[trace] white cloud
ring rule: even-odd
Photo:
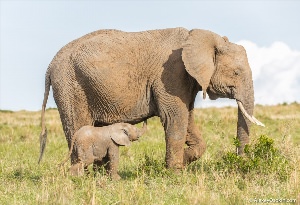
[[[268,47],[258,47],[255,43],[245,40],[237,42],[237,44],[243,45],[247,52],[249,63],[252,70],[255,93],[255,104],[272,105],[285,102],[290,103],[295,101],[300,102],[300,51],[291,50],[289,46],[282,42],[275,42]],[[234,105],[234,102],[227,100],[216,100],[215,102],[207,100],[205,101],[201,100],[199,95],[196,101],[196,107],[218,106],[217,107],[230,105]]]
[[[269,47],[259,47],[255,44],[249,41],[241,41],[237,44],[243,45],[247,52],[250,66],[252,67],[256,103],[260,104],[264,104],[271,105],[286,102],[291,103],[289,102],[300,101],[300,97],[299,93],[300,87],[300,51],[291,50],[288,45],[282,42],[275,42]]]

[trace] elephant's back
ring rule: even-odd
[[[170,28],[168,29],[153,30],[137,32],[125,32],[117,30],[100,30],[86,35],[68,44],[63,48],[61,50],[61,55],[57,55],[65,60],[69,60],[69,64],[75,69],[85,72],[86,69],[90,69],[103,70],[101,71],[108,70],[113,76],[113,70],[117,70],[117,74],[123,76],[129,74],[120,72],[120,67],[126,72],[130,70],[138,70],[139,73],[148,71],[138,69],[148,69],[149,65],[153,67],[162,67],[174,50],[180,49],[184,40],[185,40],[188,35],[188,30],[181,28]]]
[[[56,63],[61,63],[65,62],[69,60],[71,55],[81,50],[81,47],[91,43],[100,42],[105,45],[112,45],[117,44],[122,46],[126,46],[131,45],[136,47],[136,44],[140,44],[144,48],[145,41],[150,46],[156,46],[156,44],[161,45],[162,42],[165,42],[170,40],[173,41],[173,44],[181,43],[181,41],[187,37],[189,31],[184,28],[169,28],[167,29],[161,29],[144,31],[136,32],[126,32],[119,30],[113,29],[109,29],[99,30],[89,33],[70,42],[61,48],[54,57],[49,66],[50,67]],[[180,42],[175,42],[177,40]]]
[[[98,30],[87,34],[72,41],[68,43],[59,50],[56,54],[51,62],[49,67],[51,67],[51,64],[53,64],[57,62],[57,61],[61,61],[68,58],[71,53],[72,55],[72,52],[79,45],[88,40],[97,36],[102,36],[100,35],[108,36],[112,36],[118,33],[122,32],[123,31],[112,29],[109,29],[105,30]]]

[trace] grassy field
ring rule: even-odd
[[[255,111],[256,118],[265,123],[266,127],[252,126],[251,143],[255,149],[259,138],[263,135],[274,141],[272,149],[276,150],[275,154],[266,158],[257,160],[254,156],[248,170],[241,171],[235,157],[227,154],[235,151],[234,140],[236,132],[237,108],[219,108],[197,109],[196,114],[196,122],[207,143],[207,149],[202,158],[193,163],[180,173],[176,174],[164,168],[165,146],[163,129],[158,118],[153,118],[148,121],[148,131],[138,142],[134,142],[131,147],[121,147],[120,168],[119,172],[122,178],[120,181],[112,181],[105,175],[100,173],[97,177],[87,176],[80,178],[69,176],[68,171],[69,163],[62,168],[57,166],[65,157],[68,151],[66,142],[57,110],[53,109],[47,110],[46,117],[46,123],[48,130],[48,142],[43,160],[40,165],[37,164],[39,152],[40,112],[22,111],[18,112],[0,111],[0,204],[156,204],[249,204],[269,199],[296,204],[300,204],[300,104],[294,103],[289,105],[267,106],[256,106]],[[257,152],[252,150],[251,157]]]

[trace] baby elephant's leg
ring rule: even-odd
[[[77,172],[78,173],[77,176],[81,176],[85,173],[89,174],[88,167],[89,165],[93,163],[95,158],[93,154],[93,147],[88,148],[90,149],[85,150],[80,147],[77,147],[78,153],[78,160],[79,162],[71,167],[71,172],[76,173],[76,169],[77,170],[81,170]]]
[[[108,156],[109,160],[108,165],[108,172],[111,177],[113,180],[117,180],[121,179],[121,178],[118,173],[119,155],[119,147],[114,142],[110,147],[108,151]]]
[[[70,174],[74,176],[83,176],[84,174],[84,165],[80,162],[77,163],[71,166],[70,170]]]
[[[85,156],[82,161],[84,165],[84,171],[88,176],[90,173],[88,169],[88,166],[94,163],[95,161],[95,157],[93,153],[93,149],[92,147],[86,152]]]

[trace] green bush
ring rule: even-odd
[[[273,174],[278,176],[281,181],[286,181],[291,171],[291,166],[289,161],[278,149],[274,147],[274,140],[265,135],[261,135],[255,144],[251,145],[246,145],[245,150],[245,156],[240,156],[235,153],[231,152],[226,153],[219,159],[211,163],[210,167],[212,167],[217,171],[221,171],[227,174],[234,172],[244,175],[249,174],[260,174],[264,175]],[[234,141],[234,145],[238,145],[235,139]]]

